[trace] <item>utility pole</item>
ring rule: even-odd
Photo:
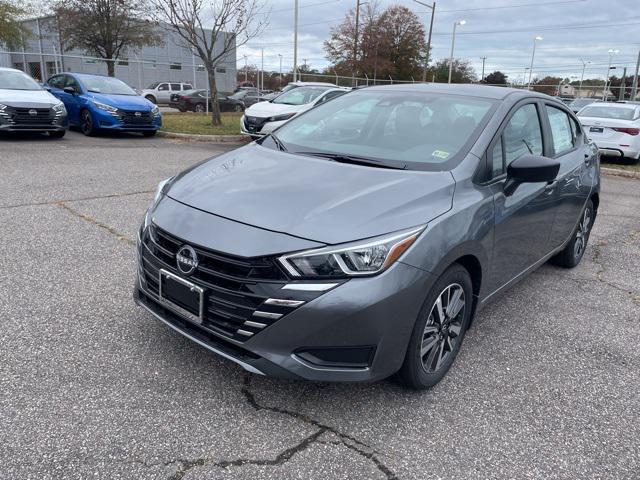
[[[278,54],[279,58],[279,86],[281,90],[282,88],[282,58],[283,58],[281,54]]]
[[[485,55],[484,57],[480,57],[482,61],[482,66],[481,83],[484,79],[485,65],[485,63],[487,57]]]
[[[624,95],[626,91],[626,79],[627,67],[625,66],[623,70],[623,73],[621,81],[621,85],[619,93],[619,99],[620,101],[624,100]]]
[[[360,10],[361,0],[356,0],[356,7],[355,26],[355,30],[353,50],[352,86],[356,86],[357,66],[357,51],[358,45],[359,23],[359,14]]]
[[[431,5],[422,2],[417,0],[413,1],[417,3],[430,9],[431,11],[431,16],[429,28],[428,33],[427,50],[426,52],[422,80],[423,83],[427,81],[427,72],[430,54],[431,42],[433,25],[436,5],[436,1]]]
[[[602,99],[603,101],[607,101],[608,97],[607,92],[607,86],[609,82],[610,74],[612,59],[615,54],[619,53],[619,49],[609,49],[608,51],[609,57],[609,61],[607,70],[605,83],[604,85]]]
[[[299,0],[295,0],[294,13],[294,48],[293,71],[293,82],[297,82],[297,63],[298,27],[299,5]]]
[[[638,83],[638,78],[640,71],[640,51],[639,51],[636,65],[634,78],[632,86],[631,96],[631,100],[635,100],[637,95]]]
[[[260,82],[259,93],[261,93],[264,88],[264,47],[262,47],[261,50],[261,63]]]
[[[244,73],[245,77],[245,84],[248,83],[248,65],[247,61],[248,57],[247,55],[244,55],[245,65],[245,69]]]

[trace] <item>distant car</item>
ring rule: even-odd
[[[574,101],[574,98],[572,97],[566,97],[558,96],[554,98],[556,98],[560,101],[566,105],[568,105]]]
[[[189,83],[171,82],[155,82],[139,93],[144,97],[151,102],[155,104],[161,104],[165,105],[169,103],[171,94],[192,90],[193,86]]]
[[[578,117],[587,135],[597,146],[602,155],[631,158],[640,161],[640,105],[632,103],[602,103],[589,104],[578,112]]]
[[[338,86],[332,83],[328,82],[307,82],[298,81],[294,82],[290,82],[281,90],[281,94],[296,88],[308,86],[335,87],[337,88]]]
[[[211,101],[208,97],[208,92],[205,90],[193,90],[178,94],[172,94],[169,107],[176,108],[182,112],[190,111],[197,112],[206,112],[208,103],[208,110],[211,110]],[[238,98],[237,93],[230,96],[219,96],[218,103],[221,112],[241,112],[245,110],[245,105],[242,100]]]
[[[334,87],[330,86],[308,86],[296,88],[283,93],[272,100],[267,102],[261,102],[248,108],[241,120],[241,133],[257,138],[268,134],[295,116],[316,106],[346,93],[350,89]]]
[[[8,68],[0,68],[0,132],[11,131],[47,132],[51,137],[60,138],[65,135],[67,123],[67,112],[63,103],[44,89],[31,77],[19,70]]]
[[[83,134],[91,136],[102,130],[138,132],[146,136],[154,136],[161,125],[161,114],[158,107],[139,95],[121,80],[112,77],[79,73],[62,73],[52,76],[47,82],[47,87],[52,94],[63,102],[66,108],[70,125],[79,127]]]
[[[242,101],[246,108],[257,103],[265,100],[262,96],[259,90],[255,88],[241,88],[230,97]]]
[[[588,105],[597,101],[596,99],[590,98],[580,98],[573,100],[569,105],[568,103],[569,108],[575,113],[577,114],[578,111],[584,107]]]

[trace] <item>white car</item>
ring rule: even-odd
[[[65,135],[67,124],[67,112],[63,103],[46,90],[31,77],[19,70],[0,67],[0,132],[14,132],[18,131],[41,132],[48,132],[50,137],[61,138]]]
[[[155,82],[147,87],[138,94],[155,104],[169,104],[172,94],[194,89],[190,83],[173,82]]]
[[[582,108],[577,115],[587,135],[597,146],[602,155],[624,157],[640,160],[640,104],[626,103],[594,103]]]
[[[257,103],[246,109],[241,121],[241,133],[249,135],[253,138],[258,138],[269,134],[277,128],[295,116],[316,106],[349,91],[351,89],[334,87],[325,85],[297,87],[284,93],[269,101]]]

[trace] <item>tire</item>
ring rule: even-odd
[[[146,95],[145,98],[146,99],[154,104],[157,104],[156,98],[152,95]]]
[[[97,133],[97,129],[95,128],[91,114],[88,110],[82,110],[80,114],[80,128],[82,133],[86,136],[95,136]]]
[[[157,131],[155,130],[152,130],[148,131],[143,131],[141,132],[144,137],[152,137],[156,135]]]
[[[237,103],[234,107],[234,111],[237,112],[242,112],[243,110],[242,106],[238,104]]]
[[[195,105],[194,110],[195,112],[199,113],[203,113],[205,112],[205,108],[204,104],[200,103],[199,103]]]
[[[64,137],[66,133],[66,130],[63,130],[59,131],[53,131],[49,132],[49,137],[59,139]]]
[[[566,268],[573,268],[579,264],[584,254],[596,214],[592,200],[588,200],[577,226],[569,242],[562,251],[552,258],[551,262],[556,265]]]
[[[398,373],[398,377],[404,385],[412,389],[421,390],[434,386],[442,379],[451,367],[458,353],[471,318],[473,306],[473,292],[471,278],[466,268],[456,263],[449,267],[438,279],[427,296],[416,321],[402,367]],[[450,304],[457,311],[447,312]]]

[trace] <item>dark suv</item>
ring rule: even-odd
[[[410,388],[425,388],[438,382],[452,365],[475,311],[548,260],[565,267],[575,267],[583,256],[599,203],[600,173],[596,147],[589,142],[574,114],[564,105],[543,94],[489,86],[425,84],[377,87],[355,90],[296,117],[265,138],[198,165],[161,183],[139,231],[136,302],[175,330],[254,373],[323,381],[372,381],[397,373]]]

